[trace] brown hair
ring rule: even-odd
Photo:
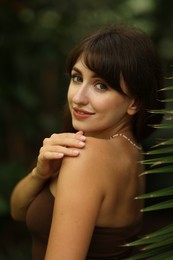
[[[83,56],[86,66],[102,78],[113,88],[123,94],[120,84],[120,75],[122,75],[127,85],[130,95],[137,99],[140,105],[139,110],[134,117],[133,126],[133,131],[136,138],[139,141],[143,140],[151,134],[154,129],[151,125],[159,124],[163,116],[151,114],[150,110],[163,108],[163,104],[159,100],[163,99],[163,91],[159,91],[163,86],[163,78],[161,64],[155,47],[153,43],[146,33],[136,28],[122,25],[114,25],[102,29],[81,40],[81,41],[71,52],[67,60],[67,64],[66,69],[68,74],[70,74],[73,67],[81,55]]]

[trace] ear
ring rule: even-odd
[[[127,111],[128,115],[132,116],[136,114],[139,110],[140,105],[138,100],[134,99],[132,99],[128,107]]]

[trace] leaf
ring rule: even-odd
[[[165,238],[166,236],[166,239],[170,239],[169,238],[173,239],[172,232],[170,233],[166,234],[154,237],[150,236],[147,236],[142,239],[136,241],[126,245],[127,246],[142,246],[140,245],[144,246],[145,244],[145,247],[143,247],[143,250],[145,250],[149,247],[147,245],[151,244],[155,243],[153,244],[159,243],[163,240],[163,236]]]
[[[148,259],[148,260],[152,258],[150,257],[157,256],[158,256],[162,254],[162,253],[169,252],[169,251],[165,250],[165,248],[155,248],[157,249],[153,249],[142,251],[142,250],[141,248],[141,252],[125,260],[133,260],[146,259],[144,260]],[[164,260],[168,260],[166,259],[161,259]],[[170,256],[172,256],[171,253],[170,254]],[[169,250],[169,248],[167,249]],[[172,250],[171,251],[172,253]]]
[[[128,244],[126,245],[129,246],[138,246],[140,251],[135,255],[129,258],[128,259],[128,260],[143,259],[156,259],[154,260],[161,259],[166,259],[164,258],[160,258],[161,255],[165,255],[168,257],[172,257],[172,244],[170,243],[170,239],[173,239],[173,224],[171,224],[167,226],[162,228],[161,229],[143,237],[144,238],[139,239]],[[164,246],[149,248],[150,244],[152,245],[156,243],[158,243],[164,239],[162,238],[165,238],[164,243],[165,244]],[[168,241],[168,245],[166,241],[166,239]],[[166,260],[169,259],[167,257]],[[147,245],[149,246],[144,246]]]
[[[167,102],[165,103],[169,102],[173,102],[173,98],[168,98],[164,100],[161,100],[161,102]]]
[[[173,129],[173,124],[158,124],[154,125],[151,125],[151,127],[158,129]]]
[[[163,236],[165,234],[172,233],[173,231],[173,223],[172,223],[168,225],[164,227],[163,227],[159,230],[153,232],[152,234],[148,235],[148,236],[152,237]]]
[[[159,242],[156,242],[152,244],[145,247],[145,250],[157,248],[159,247],[159,248],[164,246],[167,245],[172,245],[173,243],[173,236],[170,237],[165,239],[163,236],[162,239],[159,240]]]
[[[169,251],[165,250],[165,252],[161,253],[158,255],[151,257],[150,260],[164,260],[162,259],[167,260],[172,260],[173,259],[172,255],[173,257],[173,250],[167,250]]]
[[[172,153],[173,155],[173,146],[169,147],[163,148],[162,149],[152,150],[146,153],[148,155],[163,154],[168,153]]]
[[[173,222],[172,224],[145,236],[131,243],[127,244],[127,246],[140,246],[140,252],[134,256],[127,259],[130,260],[144,259],[157,260],[173,260]],[[154,156],[154,158],[145,159],[145,160],[141,162],[145,165],[149,165],[149,169],[144,172],[140,174],[140,176],[145,174],[168,173],[173,173],[173,138],[169,138],[168,140],[162,140],[151,148],[154,148],[146,153],[147,156]],[[172,200],[173,192],[173,185],[168,187],[164,188],[141,195],[134,199],[144,199],[160,197],[168,196],[169,199],[153,205],[147,207],[140,211],[145,212],[173,208],[173,198]],[[148,112],[155,114],[164,114],[164,123],[153,125],[151,126],[157,129],[161,129],[172,130],[173,126],[171,120],[173,120],[173,108],[169,109],[152,110]],[[161,90],[164,91],[173,90],[173,86],[169,86]],[[173,97],[160,101],[163,102],[173,102]]]
[[[173,109],[165,109],[161,110],[162,109],[158,110],[150,110],[147,112],[154,114],[173,114]],[[169,102],[170,102],[170,101],[169,100]]]
[[[173,138],[170,138],[170,139],[162,141],[159,143],[151,147],[154,148],[160,146],[162,146],[173,145]]]
[[[162,228],[161,229],[150,234],[145,236],[142,238],[132,242],[129,243],[125,246],[136,246],[148,244],[154,241],[158,241],[159,238],[159,240],[165,236],[170,236],[168,237],[172,236],[173,230],[173,224],[171,224],[167,226]]]
[[[172,165],[173,161],[173,156],[169,156],[165,157],[161,157],[149,159],[147,159],[141,162],[144,164],[150,164],[154,166],[156,165],[168,163],[168,164],[171,163]]]
[[[140,211],[143,212],[151,211],[164,209],[173,208],[173,199],[172,199],[159,203],[153,205],[145,208]]]
[[[155,168],[157,169],[152,169],[150,168],[151,169],[144,172],[139,175],[140,176],[148,174],[161,173],[173,173],[173,166],[171,165],[163,167],[161,167]]]
[[[170,187],[158,190],[157,191],[144,194],[134,198],[137,199],[143,199],[148,198],[146,199],[150,198],[153,198],[167,196],[173,195],[173,186],[170,186]]]
[[[162,88],[161,91],[165,91],[166,89],[166,91],[173,90],[173,86],[167,86],[169,87]]]

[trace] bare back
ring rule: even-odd
[[[119,139],[107,141],[107,143],[103,142],[104,150],[107,151],[104,155],[104,158],[100,158],[100,161],[104,160],[107,166],[107,170],[104,177],[106,191],[106,195],[101,207],[97,221],[97,225],[99,226],[120,227],[132,224],[138,220],[139,220],[141,216],[140,209],[143,208],[143,201],[134,199],[137,195],[145,193],[145,177],[139,176],[144,170],[144,166],[140,163],[143,159],[141,152],[134,147],[125,140],[118,138]]]

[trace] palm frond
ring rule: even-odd
[[[173,228],[173,223],[169,225],[160,229],[161,230],[156,231],[151,234],[148,234],[146,235],[142,238],[127,244],[125,245],[128,246],[143,245],[148,244],[154,241],[159,241],[160,238],[163,238],[164,235],[172,236]]]
[[[139,252],[135,255],[127,259],[130,260],[146,259],[155,260],[173,260],[173,221],[171,224],[156,231],[146,235],[137,240],[127,244],[126,246],[136,246],[139,248]],[[173,173],[173,138],[169,138],[166,140],[160,140],[158,144],[154,145],[151,150],[144,154],[153,158],[146,159],[140,163],[142,163],[147,166],[148,169],[144,172],[140,174],[140,176],[146,174]],[[173,207],[173,187],[171,184],[170,186],[141,195],[134,199],[141,199],[162,198],[162,201],[153,205],[148,206],[141,210],[143,212],[155,211],[159,210],[172,209]],[[151,126],[157,129],[169,130],[173,129],[173,109],[161,109],[159,110],[154,110],[148,111],[152,114],[160,114],[164,115],[164,122],[159,125]],[[167,98],[159,101],[167,103],[173,102],[173,98]],[[162,89],[161,91],[173,91],[173,86],[169,86]]]
[[[159,242],[154,241],[154,243],[151,243],[153,244],[147,246],[144,248],[145,250],[158,248],[162,247],[166,245],[166,246],[169,245],[173,245],[173,239],[172,235],[168,237],[168,235],[166,238],[162,237],[162,240],[160,237]]]
[[[140,246],[140,253],[129,258],[128,259],[128,260],[147,259],[156,259],[154,260],[162,259],[160,260],[166,259],[166,260],[173,256],[172,241],[169,241],[173,239],[172,235],[173,233],[173,224],[171,224],[167,226],[160,229],[161,230],[156,231],[151,234],[146,235],[142,238],[132,242],[128,244],[125,245],[128,246]],[[166,238],[162,244],[161,246],[160,242],[164,240],[163,239],[165,236]],[[156,243],[156,247],[148,247],[151,245],[155,245]],[[166,242],[168,239],[168,243]],[[159,243],[159,248],[158,246]]]
[[[160,141],[160,142],[152,147],[153,148],[160,146],[162,146],[173,145],[173,138],[169,138],[171,139],[165,140]]]
[[[149,159],[147,159],[141,162],[143,163],[143,164],[155,166],[155,165],[166,164],[172,164],[173,162],[173,156],[168,156],[166,157],[161,157]]]
[[[145,259],[152,260],[150,259],[159,260],[157,259],[164,260],[168,260],[168,259],[172,260],[172,258],[159,258],[160,256],[165,254],[166,251],[168,257],[172,256],[172,251],[173,253],[172,246],[167,247],[161,248],[163,247],[159,248],[158,248],[147,250],[145,248],[141,248],[140,253],[138,253],[138,254],[131,257],[125,260],[137,260],[142,259],[147,260]]]
[[[152,125],[153,128],[160,129],[173,129],[173,124],[155,124],[157,125]],[[172,119],[172,118],[171,117],[171,119]]]
[[[173,86],[168,86],[166,87],[161,89],[160,91],[169,91],[173,90]]]
[[[153,211],[157,210],[168,209],[173,208],[173,199],[171,199],[169,200],[155,204],[147,207],[141,210],[142,212]]]
[[[161,148],[163,149],[157,149],[146,152],[146,155],[150,155],[161,154],[172,153],[173,155],[173,146],[169,146],[171,147]],[[173,159],[173,156],[172,157]]]
[[[144,199],[161,197],[173,195],[173,186],[172,186],[162,189],[152,192],[140,195],[140,196],[134,198],[137,199]]]
[[[173,173],[173,165],[168,165],[170,166],[159,167],[152,169],[154,168],[150,168],[150,169],[143,172],[138,176],[140,176],[149,174],[162,173]]]
[[[161,110],[150,110],[147,112],[154,114],[165,114],[163,115],[168,114],[173,114],[173,109],[161,109],[163,110],[159,109]]]
[[[172,102],[171,103],[173,102],[173,98],[167,98],[164,100],[158,100],[161,102],[168,103]]]

